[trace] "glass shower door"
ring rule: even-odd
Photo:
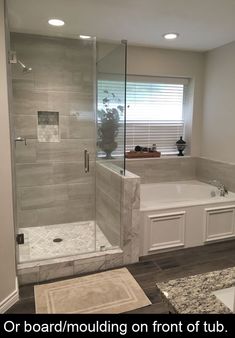
[[[19,253],[18,262],[22,263],[90,253],[120,246],[121,204],[121,182],[118,188],[119,194],[114,206],[108,210],[111,218],[104,228],[102,222],[97,222],[97,211],[104,200],[96,202],[98,177],[96,171],[96,162],[104,162],[123,175],[125,171],[125,158],[124,154],[125,132],[126,44],[122,42],[96,64],[96,39],[84,40],[18,33],[11,33],[11,64],[13,99],[13,108],[11,114],[15,169],[16,215],[17,238]],[[104,210],[99,214],[103,220],[108,213]],[[95,91],[98,99],[97,121]],[[105,180],[101,183],[106,186]]]
[[[94,96],[95,82],[95,40],[85,41],[81,40],[16,33],[11,33],[11,49],[14,56],[12,64],[12,76],[13,98],[12,125],[14,137],[14,154],[16,178],[17,206],[17,221],[19,252],[19,263],[49,259],[92,252],[96,251],[95,192],[96,129]]]

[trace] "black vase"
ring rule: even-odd
[[[176,143],[177,148],[179,152],[178,155],[179,156],[184,156],[183,152],[186,146],[186,143],[183,139],[181,135],[180,138]]]
[[[104,152],[106,153],[106,157],[104,158],[109,159],[113,159],[112,154],[112,150],[109,151],[107,150]]]

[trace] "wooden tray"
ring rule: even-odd
[[[129,151],[131,152],[126,152],[126,158],[145,158],[160,157],[161,155],[161,153],[157,151],[151,152],[145,152],[141,151],[139,152],[133,151]]]

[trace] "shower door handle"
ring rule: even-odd
[[[89,153],[86,148],[84,151],[84,167],[85,173],[88,173],[89,171]]]

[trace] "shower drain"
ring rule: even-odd
[[[64,240],[60,238],[57,238],[53,239],[53,241],[54,242],[58,243],[63,241]]]

